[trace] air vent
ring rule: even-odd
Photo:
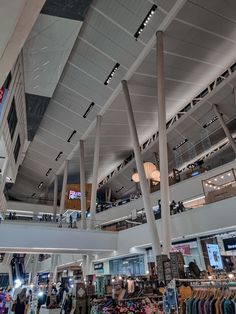
[[[46,174],[46,176],[48,176],[52,170],[52,168],[49,168]]]
[[[62,151],[60,152],[59,153],[55,159],[55,161],[58,161],[63,153]]]
[[[95,104],[96,103],[92,102],[87,109],[83,116],[83,118],[87,118],[88,115],[94,106]]]
[[[137,40],[141,33],[149,22],[154,14],[157,8],[158,7],[154,4],[148,13],[143,21],[134,35],[135,39]]]
[[[117,62],[108,76],[104,83],[104,85],[108,85],[113,77],[115,73],[120,66],[119,62],[118,64]]]
[[[67,141],[69,144],[72,138],[77,132],[75,129],[71,134],[67,140]]]
[[[185,138],[184,140],[183,140],[179,143],[173,148],[174,151],[181,147],[183,145],[189,140]]]

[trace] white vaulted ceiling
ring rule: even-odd
[[[95,132],[93,128],[95,118],[98,113],[103,113],[101,149],[99,171],[100,180],[131,153],[132,149],[126,115],[123,95],[120,87],[120,82],[124,77],[129,79],[129,86],[140,142],[144,142],[151,135],[158,130],[157,119],[156,91],[155,48],[152,44],[149,52],[146,48],[157,29],[168,26],[165,32],[165,80],[166,88],[167,120],[174,116],[180,109],[184,107],[229,66],[235,61],[236,49],[236,23],[235,19],[236,3],[232,0],[225,2],[218,0],[195,0],[191,1],[159,0],[155,1],[147,0],[132,1],[120,0],[97,0],[92,3],[46,112],[38,130],[30,146],[20,171],[19,177],[24,176],[37,178],[37,184],[33,181],[29,195],[37,191],[37,185],[41,180],[46,185],[52,182],[55,173],[61,170],[65,159],[69,155],[71,159],[69,169],[70,174],[78,176],[79,162],[79,150],[74,149],[80,138],[86,139],[85,145],[86,151],[86,168],[87,180],[91,181]],[[154,2],[159,6],[150,23],[142,33],[139,40],[135,41],[134,34]],[[170,147],[189,132],[192,123],[184,128],[180,127],[170,139]],[[117,61],[120,67],[109,85],[105,87],[104,82]],[[92,101],[95,105],[86,119],[82,117]],[[184,3],[183,7],[171,22],[175,9]],[[21,193],[20,183],[16,182],[14,189],[16,193]],[[77,130],[70,143],[66,142],[73,130]],[[60,151],[64,152],[58,162],[54,160]],[[49,177],[44,176],[49,168],[53,169]],[[210,107],[207,117],[212,115]],[[198,116],[199,121],[205,117]],[[130,178],[128,172],[125,178]],[[229,87],[231,93],[233,87]],[[148,53],[144,53],[145,48]],[[71,154],[73,148],[75,152]]]

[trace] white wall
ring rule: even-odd
[[[7,209],[15,210],[26,211],[32,212],[36,214],[40,212],[51,213],[53,213],[53,206],[49,205],[35,204],[26,203],[22,202],[8,201],[7,204]],[[58,211],[59,213],[59,208]]]
[[[190,178],[174,185],[170,186],[170,201],[173,200],[177,201],[180,200],[182,201],[191,199],[197,196],[204,194],[202,185],[201,181],[233,168],[236,168],[236,161],[233,161],[224,165],[207,172],[195,177]],[[100,224],[104,222],[114,220],[112,219],[117,219],[124,216],[129,216],[134,209],[140,210],[144,207],[142,198],[135,200],[121,206],[115,207],[102,212],[96,214],[96,220]],[[151,197],[152,206],[157,205],[158,199],[160,199],[160,191],[149,194],[152,196]]]
[[[235,207],[236,197],[228,198],[228,199],[207,205],[187,211],[183,213],[171,216],[172,228],[172,241],[190,238],[194,238],[198,236],[210,234],[210,233],[221,232],[225,229],[232,228],[236,228]],[[132,247],[144,247],[151,246],[151,239],[147,223],[139,226],[119,232],[118,239],[117,251],[123,254],[129,252]],[[162,241],[162,220],[157,220],[157,226],[160,238]]]
[[[35,252],[50,253],[54,252],[61,253],[72,253],[74,254],[82,252],[88,252],[111,251],[116,249],[117,241],[117,233],[104,232],[93,230],[84,231],[75,229],[61,228],[49,227],[45,224],[39,224],[21,223],[23,224],[15,223],[9,223],[3,222],[0,227],[0,251],[23,252]]]

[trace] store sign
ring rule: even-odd
[[[189,256],[191,255],[191,251],[190,246],[189,244],[185,244],[181,245],[178,245],[172,246],[172,250],[170,251],[175,252],[180,252],[184,255],[188,255]]]
[[[102,262],[100,263],[95,263],[94,266],[94,270],[102,270],[104,268],[104,264]]]
[[[223,242],[225,251],[231,251],[236,250],[236,237],[232,237],[234,238],[223,239]]]

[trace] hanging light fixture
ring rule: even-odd
[[[158,169],[157,171],[156,165],[151,162],[146,162],[143,164],[145,173],[146,179],[150,180],[151,179],[158,182],[160,181],[160,173]],[[134,172],[132,176],[132,181],[137,182],[135,183],[140,182],[140,178],[138,172]]]
[[[132,176],[132,180],[137,183],[140,181],[139,176],[139,175],[136,171]]]
[[[157,169],[155,165],[151,162],[146,162],[142,165],[144,166],[145,174],[147,179],[151,179],[151,174]]]
[[[157,182],[160,182],[160,171],[158,170],[156,170],[152,172],[151,175],[151,179]]]

